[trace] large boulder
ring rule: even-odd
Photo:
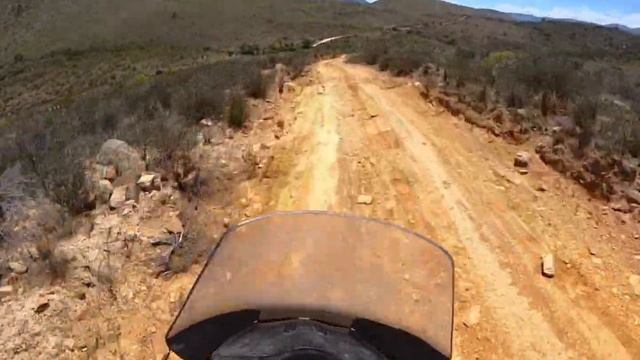
[[[97,162],[102,165],[114,165],[118,174],[118,183],[134,183],[145,169],[145,164],[140,155],[136,150],[123,141],[115,139],[110,139],[103,144],[96,158]]]
[[[16,274],[23,274],[27,272],[28,271],[28,267],[22,263],[17,261],[13,261],[8,263],[8,266],[11,271]]]
[[[113,191],[113,186],[110,181],[105,179],[102,179],[97,182],[94,190],[96,201],[102,204],[107,203],[109,200]]]
[[[138,180],[137,183],[141,190],[145,191],[160,190],[161,188],[161,182],[160,175],[156,173],[147,172],[142,174]]]
[[[117,171],[116,167],[112,165],[108,165],[94,164],[94,169],[95,173],[94,176],[98,179],[105,179],[111,181],[115,180],[117,176]]]
[[[123,186],[119,186],[114,189],[109,202],[111,208],[116,209],[122,207],[125,203],[127,199],[127,192],[128,186],[126,185],[121,185]]]

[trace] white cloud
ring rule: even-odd
[[[522,6],[505,3],[496,5],[494,9],[504,12],[511,12],[528,14],[540,17],[568,18],[590,22],[600,24],[608,24],[615,23],[624,25],[635,28],[640,27],[640,13],[621,14],[615,11],[603,12],[599,12],[585,6],[577,7],[554,7],[550,9],[541,9],[536,7],[526,6]]]

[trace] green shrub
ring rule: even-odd
[[[598,111],[598,103],[592,99],[584,98],[578,101],[572,114],[575,124],[580,127],[580,131],[578,135],[578,148],[581,150],[590,145],[594,136],[595,131],[596,119]]]
[[[516,54],[511,51],[496,51],[492,52],[483,59],[482,64],[485,67],[492,70],[495,67],[504,64],[512,62],[516,60]]]
[[[260,53],[260,49],[258,45],[254,44],[246,44],[246,43],[241,45],[239,49],[239,53],[243,55],[259,55]]]
[[[49,281],[53,282],[59,280],[64,280],[68,272],[70,260],[61,255],[56,249],[57,245],[57,241],[52,239],[52,235],[45,235],[44,237],[36,242],[35,248],[38,255],[38,259],[45,265],[44,269],[49,277]]]
[[[247,95],[253,98],[258,99],[264,99],[266,96],[268,83],[273,80],[272,77],[267,74],[263,74],[260,68],[255,68],[247,71],[246,77],[244,81],[243,87]]]
[[[514,69],[517,81],[519,81],[526,86],[533,92],[550,91],[564,98],[570,97],[574,89],[573,82],[574,69],[570,66],[569,62],[563,59],[559,59],[549,56],[543,55],[540,57],[530,57],[519,62]]]
[[[585,129],[593,127],[598,113],[598,104],[595,100],[588,98],[582,98],[576,103],[575,108],[572,115],[575,122],[580,128]]]
[[[370,42],[365,44],[360,54],[360,60],[365,63],[369,65],[373,65],[378,64],[381,60],[381,58],[387,55],[388,51],[386,46],[383,42],[379,42]]]
[[[419,55],[415,54],[399,54],[397,55],[386,55],[381,61],[380,65],[381,69],[387,70],[397,76],[406,76],[411,74],[422,66],[423,60]]]
[[[227,119],[227,123],[232,127],[237,128],[241,128],[244,124],[247,116],[246,109],[246,98],[244,93],[241,89],[235,88],[229,94]]]

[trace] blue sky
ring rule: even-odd
[[[572,18],[602,24],[617,23],[633,27],[640,27],[640,0],[588,0],[584,1],[574,0],[450,0],[450,2],[475,7],[490,8],[506,12],[515,12],[529,14],[539,16],[545,16],[559,18]]]
[[[616,23],[626,25],[632,27],[640,27],[640,0],[585,0],[581,1],[577,0],[447,0],[445,1],[478,8],[490,8],[505,12],[514,12],[542,16],[560,18],[570,18],[602,24]]]

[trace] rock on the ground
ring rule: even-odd
[[[129,204],[133,206],[133,203],[137,203],[139,201],[140,189],[136,184],[131,183],[126,185],[126,192],[125,196],[127,201],[126,200],[125,205]]]
[[[625,181],[634,181],[637,177],[637,169],[632,162],[626,159],[622,159],[616,163],[619,176]]]
[[[0,289],[0,298],[11,295],[13,292],[13,287],[9,285],[5,286],[1,286]]]
[[[640,191],[632,189],[627,189],[624,191],[627,202],[631,204],[640,204]]]
[[[360,204],[370,205],[373,201],[373,197],[370,195],[366,195],[362,194],[364,195],[359,195],[357,199],[357,203]]]
[[[32,310],[37,314],[38,314],[42,313],[48,309],[49,309],[51,304],[46,300],[42,301]]]
[[[198,184],[199,176],[199,171],[200,170],[196,169],[187,174],[184,178],[180,179],[179,183],[181,188],[186,190],[187,189],[192,189]]]
[[[631,207],[626,199],[622,198],[610,202],[609,206],[612,210],[623,213],[628,213],[632,211]]]
[[[514,159],[514,166],[524,168],[528,167],[531,159],[531,155],[527,152],[523,151],[519,151],[516,155]]]
[[[555,276],[555,271],[554,258],[552,254],[545,254],[542,258],[542,274],[547,277],[551,278]]]
[[[117,171],[115,166],[111,165],[107,165],[95,164],[94,167],[95,172],[95,176],[99,179],[106,179],[112,181],[116,179],[117,175]]]
[[[213,126],[213,120],[209,118],[204,118],[200,120],[200,125],[208,127]]]
[[[475,305],[471,307],[471,308],[464,319],[463,318],[463,323],[466,327],[470,327],[474,326],[478,324],[480,320],[480,307],[479,305]]]
[[[96,159],[99,164],[106,165],[112,165],[116,168],[120,178],[122,178],[124,182],[135,182],[138,177],[145,169],[145,164],[138,152],[123,141],[115,139],[108,139],[102,146],[98,154]]]
[[[270,147],[270,145],[263,143],[257,143],[259,144],[254,144],[252,147],[253,152],[256,153],[257,153],[262,150],[268,150]]]
[[[629,282],[631,286],[632,290],[634,294],[640,296],[640,275],[633,274],[629,276]]]
[[[548,189],[545,184],[540,184],[536,186],[536,191],[542,192],[546,192]]]
[[[552,148],[554,143],[553,137],[547,135],[543,135],[539,140],[535,147],[535,153],[540,154],[548,149]]]
[[[127,190],[128,186],[127,185],[123,185],[115,188],[112,193],[110,199],[109,204],[111,208],[116,209],[120,208],[121,207],[125,204],[126,200]]]
[[[283,88],[285,93],[294,94],[298,93],[298,88],[294,83],[290,82],[286,82],[283,84]]]
[[[107,203],[109,200],[113,191],[113,186],[110,181],[105,179],[100,179],[96,185],[95,193],[96,199],[99,203]]]
[[[223,225],[226,229],[227,228],[229,227],[231,222],[229,218],[225,217],[224,219],[223,217]]]
[[[141,190],[145,191],[160,190],[160,178],[159,174],[155,173],[143,173],[138,180],[137,183]]]
[[[164,226],[167,231],[174,234],[183,233],[184,231],[182,223],[178,217],[177,214],[171,214],[165,218]]]
[[[14,261],[16,262],[9,262],[8,265],[9,269],[14,273],[19,274],[23,274],[27,272],[28,271],[28,267],[24,264],[20,262]]]

